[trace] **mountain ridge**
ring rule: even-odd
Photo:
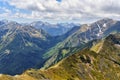
[[[120,57],[119,58],[120,47],[118,46],[119,44],[120,45],[119,40],[120,42],[120,33],[116,33],[118,34],[112,34],[105,38],[106,39],[99,40],[92,46],[95,46],[99,44],[99,43],[103,43],[102,47],[98,53],[95,53],[97,52],[90,49],[93,47],[86,48],[71,55],[63,59],[58,63],[51,67],[45,70],[37,69],[39,70],[34,69],[30,69],[24,72],[23,74],[14,76],[5,75],[1,75],[0,78],[1,80],[1,78],[14,80],[14,79],[23,80],[29,79],[32,80],[46,79],[57,80],[91,80],[110,80],[114,79],[114,80],[118,79],[119,80],[120,76],[119,77],[120,69],[120,61],[119,63]],[[98,47],[100,47],[99,45]]]
[[[72,23],[61,23],[51,24],[47,22],[37,21],[35,22],[31,22],[33,23],[27,24],[33,26],[38,29],[42,29],[47,32],[52,36],[59,36],[64,34],[68,31],[75,26],[79,25],[78,24]]]
[[[49,35],[44,31],[42,29],[38,30],[31,26],[24,26],[18,23],[14,22],[11,22],[4,25],[0,26],[1,28],[0,32],[1,30],[0,37],[1,35],[0,44],[0,62],[1,64],[0,69],[1,73],[15,75],[15,74],[19,74],[23,72],[25,70],[29,68],[35,67],[35,65],[39,64],[39,68],[43,64],[44,60],[42,57],[43,53],[49,48],[54,45],[54,44],[50,42],[52,38],[50,35]],[[49,45],[50,44],[52,45]],[[9,63],[11,64],[8,64]]]
[[[63,49],[67,48],[68,47],[74,47],[73,52],[75,48],[76,50],[76,51],[79,49],[76,49],[78,46],[80,50],[81,47],[81,49],[84,48],[85,44],[92,40],[97,39],[99,39],[104,38],[104,37],[109,35],[109,34],[114,32],[115,33],[120,32],[120,27],[119,29],[120,24],[117,23],[120,23],[119,21],[114,20],[107,18],[104,19],[102,19],[90,24],[84,24],[80,26],[75,26],[77,27],[73,28],[64,35],[61,37],[66,38],[60,42],[53,47],[46,53],[44,54],[47,55],[49,56],[47,57],[52,57],[46,61],[45,66],[45,68],[49,66],[48,64],[50,64],[50,65],[59,61],[58,59],[60,59],[60,60],[64,58],[66,56],[61,55],[64,54],[60,51]],[[71,54],[70,52],[69,54],[69,49],[65,51],[68,51],[65,55],[69,55]],[[49,60],[52,60],[52,62],[48,62],[50,61]],[[51,55],[48,55],[49,54]]]
[[[120,22],[110,19],[103,19],[101,20],[100,20],[90,24],[84,24],[80,26],[76,26],[63,35],[54,37],[49,35],[49,34],[42,29],[37,29],[33,26],[25,25],[20,24],[16,22],[10,22],[4,25],[1,25],[0,36],[0,55],[2,58],[0,59],[1,65],[0,67],[1,73],[10,74],[12,75],[19,74],[26,70],[26,69],[33,68],[40,68],[44,69],[48,68],[57,63],[63,59],[85,48],[89,48],[94,45],[100,40],[97,40],[103,38],[112,33],[116,33],[120,31],[119,24],[120,26]],[[99,53],[104,42],[101,41],[100,43],[90,49],[96,53]],[[8,63],[11,63],[9,66]],[[118,46],[117,43],[116,46]],[[12,68],[13,66],[14,68],[14,69]]]

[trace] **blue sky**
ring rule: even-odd
[[[54,23],[55,22],[73,22],[84,23],[93,21],[99,19],[107,17],[107,18],[120,19],[120,1],[118,0],[0,0],[0,20],[4,19],[13,20],[20,22],[30,22],[38,20],[46,21]]]
[[[61,2],[63,0],[57,0],[55,1]]]

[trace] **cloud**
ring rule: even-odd
[[[6,17],[10,16],[12,12],[10,12],[12,11],[4,7],[0,7],[0,18]]]
[[[91,18],[92,19],[107,17],[114,18],[120,18],[120,4],[119,0],[63,0],[59,2],[60,1],[54,0],[10,0],[6,0],[9,4],[9,5],[13,6],[17,9],[21,9],[28,10],[32,13],[29,14],[21,12],[13,14],[18,17],[28,18],[35,19],[41,19],[45,20],[43,19],[58,20],[81,20],[85,18],[86,20]]]

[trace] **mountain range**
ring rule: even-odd
[[[50,42],[51,37],[45,32],[41,29],[42,30],[38,30],[31,26],[22,26],[22,25],[15,22],[10,22],[10,23],[0,26],[1,30],[0,31],[0,39],[1,37],[0,42],[0,69],[1,73],[14,74],[20,73],[25,70],[32,67],[38,63],[40,64],[44,62],[43,58],[42,60],[42,55],[45,51],[46,50],[53,45]],[[50,44],[52,45],[49,45]]]
[[[46,57],[49,58],[47,62],[46,60],[44,67],[45,66],[44,68],[48,67],[53,64],[61,60],[63,60],[61,59],[69,55],[73,54],[74,53],[70,50],[77,51],[84,48],[84,47],[88,46],[88,42],[96,39],[100,39],[105,37],[112,33],[116,33],[120,31],[120,22],[118,21],[107,18],[100,20],[90,24],[84,24],[80,26],[72,28],[69,32],[64,35],[63,36],[67,37],[62,41],[58,43],[53,47],[47,51],[48,52],[44,54],[46,59]],[[75,49],[70,49],[73,48]],[[66,36],[67,35],[69,36]]]
[[[99,39],[92,42],[93,43],[94,43],[90,48],[86,47],[83,49],[71,55],[70,56],[63,59],[61,61],[45,70],[41,69],[30,69],[24,72],[23,74],[19,75],[12,76],[8,75],[5,75],[1,74],[0,79],[9,80],[38,80],[42,79],[59,80],[119,80],[120,76],[119,74],[120,72],[120,54],[119,56],[120,50],[120,33],[116,33],[118,34],[111,34],[107,37],[103,39]],[[90,41],[89,43],[91,43]]]
[[[39,22],[34,22],[30,24],[25,25],[12,21],[5,21],[7,20],[0,21],[0,74],[1,72],[0,80],[38,80],[42,79],[59,80],[109,80],[113,79],[116,80],[120,78],[119,74],[120,66],[119,60],[120,60],[119,54],[120,52],[120,21],[115,20],[107,18],[96,21],[90,24],[84,24],[78,25],[70,24],[61,24],[57,25],[58,30],[63,25],[64,25],[64,27],[62,27],[66,30],[64,31],[60,33],[49,26],[52,24]],[[48,27],[52,29],[54,33],[50,33],[51,31]],[[66,27],[67,29],[65,29],[65,25],[66,26],[67,26],[70,25],[70,27]],[[15,76],[10,76],[10,75],[14,75]]]
[[[75,26],[80,26],[80,24],[70,23],[60,23],[54,24],[56,23],[52,24],[46,22],[38,21],[34,21],[36,22],[32,22],[31,24],[28,24],[38,29],[42,29],[48,33],[52,36],[59,36],[64,34],[68,31]]]

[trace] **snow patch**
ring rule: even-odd
[[[104,22],[103,27],[107,27],[106,22],[105,24]]]
[[[97,24],[97,25],[99,29],[100,34],[102,31],[101,27]]]
[[[10,50],[6,49],[4,53],[9,54],[10,54]]]
[[[97,24],[97,26],[99,30],[100,31],[96,34],[98,37],[102,35],[103,31],[102,33],[102,27],[101,29],[100,25]]]
[[[91,26],[91,24],[87,24],[87,26]]]
[[[100,36],[99,32],[98,34],[95,35]]]

